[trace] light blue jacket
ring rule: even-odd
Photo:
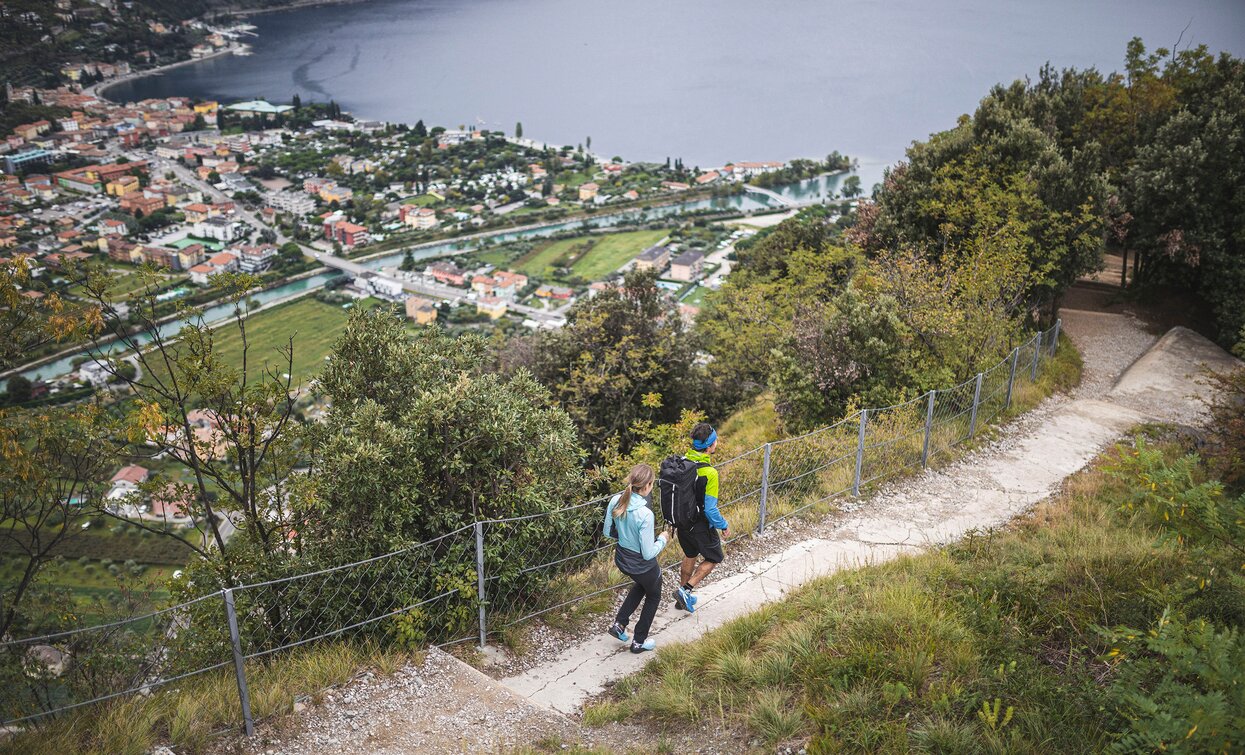
[[[645,561],[653,559],[663,550],[667,542],[665,533],[654,538],[654,515],[647,505],[646,498],[632,492],[626,514],[620,518],[613,517],[613,512],[621,493],[612,497],[606,508],[603,529],[604,536],[617,538],[619,546],[638,554]]]

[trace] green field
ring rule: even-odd
[[[320,370],[334,342],[345,328],[349,311],[340,306],[322,303],[310,295],[252,315],[245,320],[248,344],[248,378],[253,380],[263,375],[266,368],[273,368],[279,375],[285,372],[285,357],[279,350],[286,346],[288,339],[293,335],[293,375],[295,384],[306,383]],[[241,366],[242,344],[236,325],[230,321],[215,329],[214,352],[227,364],[237,367]],[[362,306],[370,306],[375,303],[366,299]]]
[[[530,276],[542,278],[555,278],[555,269],[565,266],[574,257],[571,267],[572,275],[591,281],[603,279],[641,252],[668,234],[666,230],[645,230],[568,238],[538,246],[518,261],[516,269]]]

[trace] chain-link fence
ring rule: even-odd
[[[0,711],[6,725],[20,725],[121,695],[147,692],[207,672],[230,667],[236,676],[245,729],[252,732],[245,663],[327,638],[347,636],[385,639],[416,646],[484,642],[537,615],[554,624],[563,617],[606,610],[629,581],[612,564],[613,543],[602,536],[607,496],[547,512],[471,524],[428,541],[370,559],[223,590],[137,618],[46,635],[0,641]],[[1017,389],[1036,383],[1041,363],[1055,355],[1060,323],[1016,347],[1005,359],[957,386],[924,394],[894,406],[862,410],[835,424],[795,437],[773,441],[715,464],[720,479],[719,506],[736,539],[758,533],[784,519],[827,509],[835,499],[852,495],[903,472],[948,459],[956,447],[1009,409]],[[663,568],[676,566],[682,554],[673,544],[659,557]]]

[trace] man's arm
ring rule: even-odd
[[[711,468],[705,471],[705,499],[704,512],[712,528],[725,531],[729,529],[729,525],[721,514],[718,505],[719,481],[717,471]]]

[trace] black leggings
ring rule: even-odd
[[[642,643],[646,640],[660,600],[662,577],[661,569],[655,563],[651,569],[639,575],[629,575],[634,581],[616,616],[616,623],[625,628],[628,624],[632,614],[643,599],[644,604],[632,638],[633,643]]]

